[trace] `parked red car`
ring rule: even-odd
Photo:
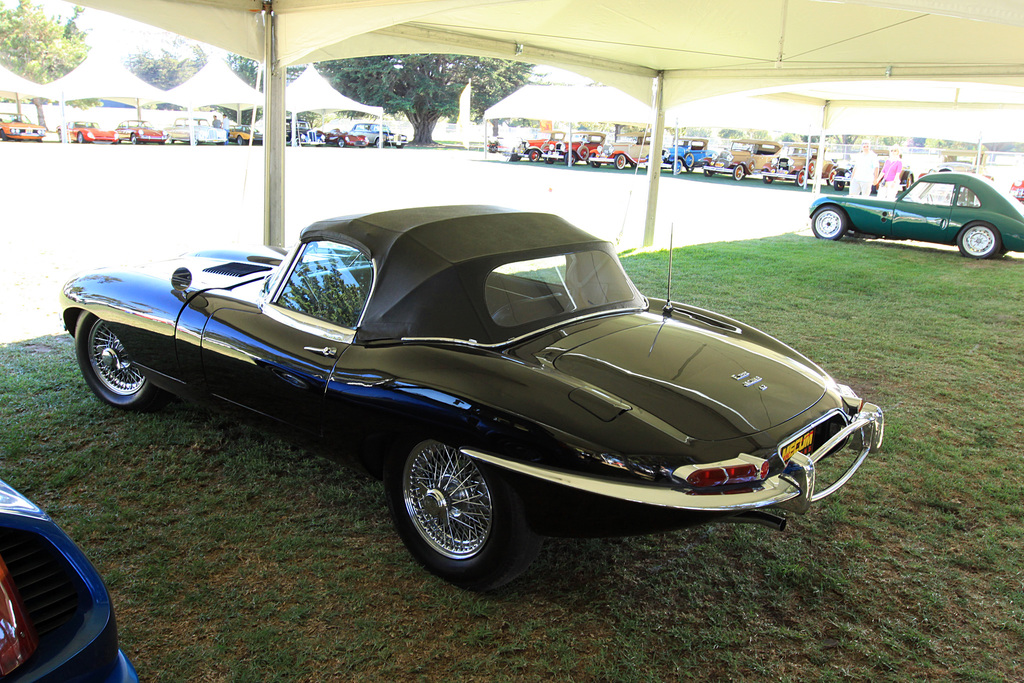
[[[368,141],[364,135],[356,134],[336,128],[329,131],[322,131],[323,141],[324,145],[330,146],[347,147],[368,147]]]
[[[94,122],[75,121],[69,124],[68,129],[68,139],[80,143],[97,143],[112,144],[117,142],[117,136],[114,130],[103,130]],[[60,136],[61,130],[58,126],[57,132]]]
[[[1024,203],[1024,180],[1019,180],[1014,183],[1011,188],[1010,194],[1020,202]]]
[[[586,163],[592,154],[597,154],[602,147],[606,138],[606,134],[602,132],[586,131],[573,133],[570,143],[563,140],[558,141],[552,140],[547,143],[541,152],[546,164],[566,161],[566,150],[571,149],[573,165],[579,161]]]
[[[133,144],[152,143],[165,144],[168,138],[168,134],[164,131],[156,128],[146,121],[136,120],[128,120],[120,123],[115,131],[116,137],[118,142],[122,142],[126,141]]]
[[[566,132],[562,131],[552,131],[547,137],[532,139],[523,139],[513,148],[510,151],[509,161],[517,161],[522,158],[527,158],[530,162],[540,161],[545,147],[549,144],[564,140],[566,136]]]

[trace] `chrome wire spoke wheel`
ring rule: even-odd
[[[122,396],[129,396],[139,391],[145,383],[145,378],[131,362],[120,340],[103,322],[98,322],[90,329],[88,344],[91,364],[97,378],[109,391]]]
[[[473,460],[456,449],[436,441],[427,441],[420,444],[406,461],[402,477],[402,489],[406,510],[417,532],[432,549],[446,557],[454,559],[468,559],[481,551],[491,533],[494,514],[491,492],[483,475]]]

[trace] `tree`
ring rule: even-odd
[[[182,84],[193,76],[206,65],[208,58],[201,46],[197,43],[177,36],[170,49],[163,47],[159,55],[155,55],[149,51],[130,55],[125,59],[124,66],[142,80],[160,89],[168,90]]]
[[[319,71],[337,90],[354,99],[370,104],[382,105],[388,113],[404,113],[415,130],[413,144],[433,144],[432,134],[434,127],[442,117],[454,118],[458,114],[459,96],[470,80],[474,89],[471,107],[473,116],[481,116],[486,109],[524,85],[532,72],[532,65],[514,61],[458,55],[429,55],[400,55],[368,57],[322,62],[317,65]]]
[[[64,20],[47,17],[41,6],[23,0],[15,9],[0,8],[0,61],[10,70],[38,83],[49,83],[69,73],[84,61],[89,49],[84,40],[86,34],[78,28],[75,22],[82,9],[75,6],[73,16]],[[42,106],[44,99],[34,97],[39,124],[46,127]]]

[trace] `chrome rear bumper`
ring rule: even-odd
[[[884,434],[884,417],[881,409],[866,402],[850,424],[809,455],[794,453],[783,472],[760,483],[754,488],[737,493],[707,489],[700,491],[619,481],[513,460],[494,454],[470,448],[461,449],[465,455],[501,468],[574,489],[625,501],[680,510],[735,512],[771,508],[805,513],[812,503],[831,495],[848,481],[871,453],[880,450]],[[851,465],[835,482],[822,491],[815,491],[815,465],[845,439],[850,439],[847,448],[855,449],[858,453]]]

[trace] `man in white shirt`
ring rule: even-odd
[[[868,141],[862,141],[861,146],[861,151],[853,157],[853,167],[849,192],[850,196],[870,196],[871,190],[878,171],[878,156],[871,149]]]

